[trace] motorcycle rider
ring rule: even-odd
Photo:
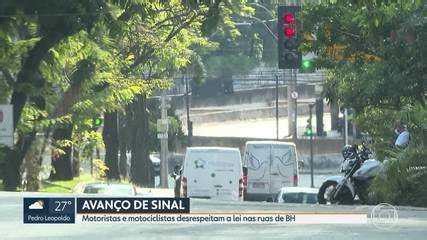
[[[395,125],[395,132],[397,136],[395,142],[394,141],[394,146],[400,148],[404,148],[408,146],[410,139],[410,134],[405,125],[400,121],[397,121]]]
[[[180,165],[175,165],[174,170],[171,174],[171,178],[172,177],[175,179],[174,194],[175,197],[180,197],[181,180],[182,168]]]

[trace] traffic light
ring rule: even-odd
[[[278,6],[278,23],[277,27],[278,33],[278,65],[279,69],[299,69],[301,66],[302,56],[298,49],[300,41],[300,37],[298,31],[298,24],[297,15],[300,10],[300,6]]]
[[[311,122],[309,119],[307,122],[306,129],[304,133],[304,136],[313,136],[313,132]]]
[[[315,70],[315,64],[313,59],[302,59],[302,61],[300,69],[300,73],[313,73]]]
[[[103,119],[99,117],[95,117],[94,119],[93,117],[92,124],[93,124],[93,128],[96,128],[94,129],[101,127],[103,124]]]

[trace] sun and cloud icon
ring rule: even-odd
[[[44,205],[44,201],[43,200],[39,200],[35,202],[30,205],[29,205],[28,209],[35,210],[43,209]]]

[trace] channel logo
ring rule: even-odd
[[[75,223],[75,198],[23,198],[23,222],[33,224],[41,224],[45,223],[54,224],[56,223],[61,224],[66,224]]]

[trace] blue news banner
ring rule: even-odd
[[[48,223],[71,224],[75,223],[76,214],[97,214],[101,213],[108,214],[146,213],[190,213],[190,202],[188,198],[35,198],[24,198],[23,207],[23,223],[39,224]]]

